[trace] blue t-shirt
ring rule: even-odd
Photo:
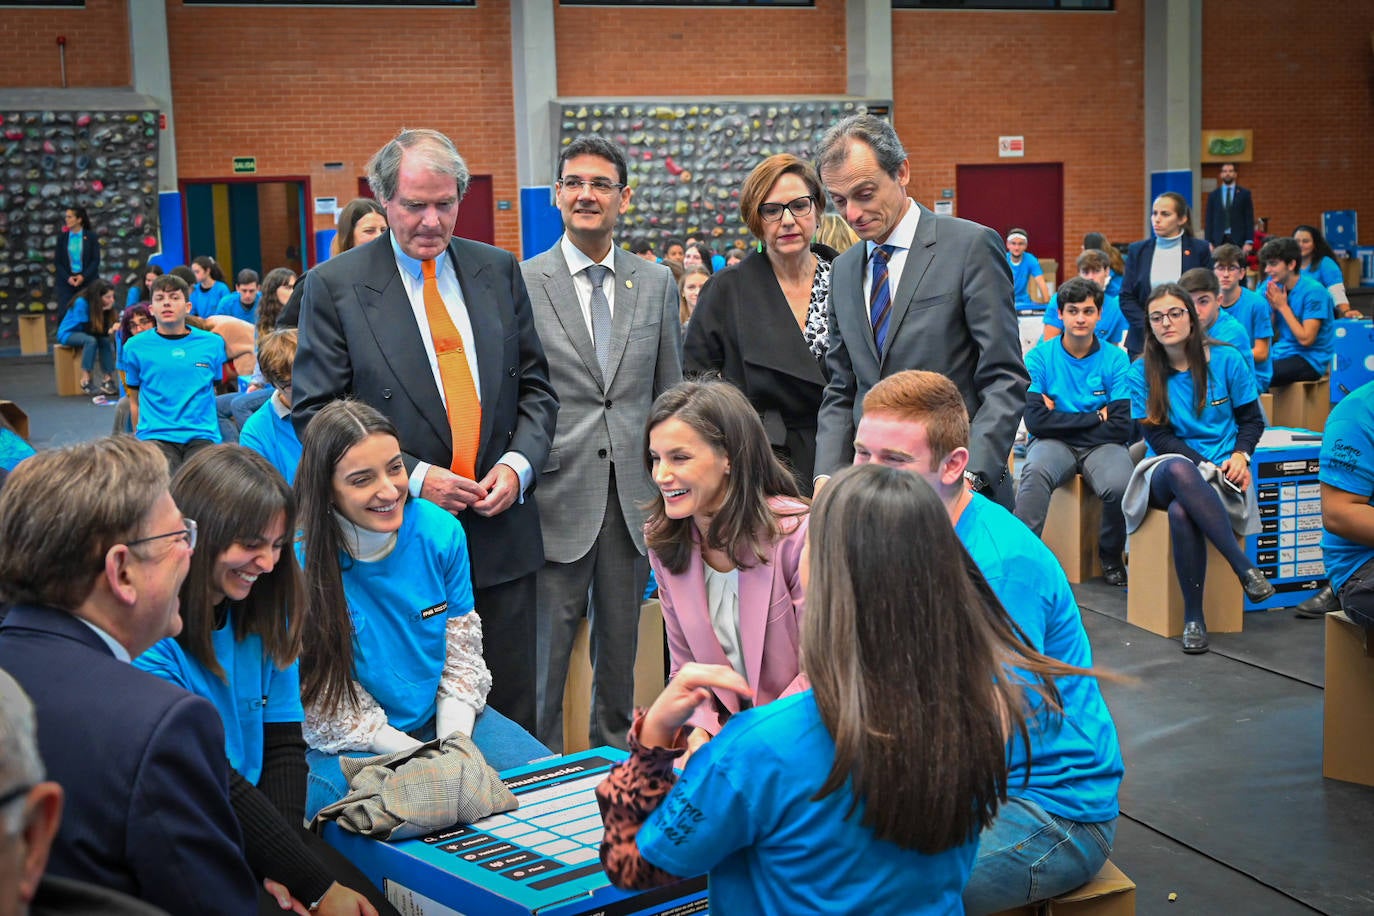
[[[852,913],[961,914],[961,892],[973,866],[977,839],[933,856],[877,839],[862,823],[864,804],[846,817],[853,796],[848,787],[812,802],[834,762],[835,743],[822,722],[813,692],[808,690],[739,714],[693,756],[678,782],[638,833],[637,844],[644,859],[675,875],[709,874],[710,910],[713,914],[809,914]],[[932,753],[936,750],[913,742],[910,754]]]
[[[68,232],[67,248],[71,275],[81,274],[83,266],[82,258],[84,241],[84,230]]]
[[[1123,345],[1124,337],[1129,329],[1129,323],[1120,309],[1118,296],[1105,294],[1098,324],[1095,329],[1095,334],[1101,341],[1119,346]],[[1064,327],[1063,319],[1058,310],[1058,293],[1056,292],[1046,307],[1044,319],[1044,326],[1058,328],[1062,334]]]
[[[131,337],[122,350],[120,367],[126,374],[126,386],[139,389],[139,420],[135,434],[138,439],[183,443],[202,438],[217,443],[221,440],[213,386],[221,378],[226,356],[224,340],[211,332],[190,328],[185,336],[165,337],[156,329]]]
[[[1027,251],[1023,253],[1019,263],[1014,263],[1010,252],[1006,252],[1005,256],[1013,274],[1015,302],[1015,309],[1037,309],[1042,307],[1031,300],[1028,290],[1028,282],[1030,277],[1043,276],[1043,270],[1038,260],[1034,255]]]
[[[1368,499],[1369,504],[1374,505],[1374,381],[1361,386],[1332,408],[1325,425],[1320,456],[1319,482]],[[1329,580],[1333,588],[1340,589],[1354,572],[1374,557],[1374,548],[1353,542],[1324,529],[1322,541],[1324,562]]]
[[[1339,267],[1332,258],[1324,256],[1317,264],[1302,268],[1301,274],[1312,279],[1328,290],[1331,286],[1339,284],[1344,286],[1344,277]]]
[[[1110,272],[1107,286],[1104,291],[1106,295],[1119,298],[1123,279],[1122,275],[1113,270]]]
[[[302,447],[291,420],[290,411],[283,418],[277,411],[276,397],[274,394],[256,410],[245,422],[239,436],[240,444],[260,454],[280,472],[288,484],[293,484],[296,471],[302,455]]]
[[[134,286],[130,288],[126,297],[126,309],[135,305],[141,300],[142,290],[140,286]]]
[[[1321,323],[1317,337],[1310,346],[1303,346],[1297,339],[1284,319],[1276,314],[1273,319],[1274,339],[1270,357],[1275,360],[1296,356],[1301,357],[1321,375],[1327,374],[1334,351],[1334,302],[1329,291],[1317,281],[1306,275],[1300,275],[1294,288],[1288,292],[1288,304],[1299,323],[1317,318]]]
[[[1242,355],[1249,369],[1254,373],[1255,365],[1253,358],[1253,341],[1248,330],[1226,312],[1219,311],[1217,319],[1208,331],[1208,335],[1214,339],[1230,345]]]
[[[1208,389],[1201,415],[1194,410],[1194,390],[1191,372],[1170,371],[1168,381],[1170,414],[1169,421],[1176,435],[1205,459],[1218,465],[1228,459],[1235,449],[1238,428],[1234,416],[1234,408],[1255,402],[1258,397],[1254,375],[1234,347],[1209,347]],[[1145,361],[1141,359],[1132,364],[1129,374],[1133,418],[1143,421],[1148,415]],[[1157,453],[1149,446],[1147,455],[1152,457]]]
[[[1067,352],[1062,336],[1040,342],[1025,356],[1025,364],[1031,381],[1029,391],[1049,396],[1055,403],[1056,410],[1074,413],[1095,412],[1115,400],[1128,399],[1130,395],[1126,377],[1131,362],[1124,349],[1097,341],[1092,351],[1080,359]]]
[[[1253,360],[1254,340],[1272,341],[1274,331],[1272,310],[1265,299],[1253,290],[1241,287],[1240,296],[1233,305],[1222,307],[1223,314],[1229,315],[1244,327],[1251,337],[1251,352]],[[1267,391],[1273,374],[1272,353],[1265,360],[1255,362],[1255,371],[1258,388],[1261,393]]]
[[[0,468],[6,472],[14,470],[20,462],[35,454],[33,447],[28,443],[15,431],[5,428],[0,428]]]
[[[390,554],[375,562],[359,562],[341,553],[342,578],[353,628],[354,663],[358,681],[385,711],[388,724],[407,733],[427,724],[436,714],[436,697],[446,655],[446,629],[448,618],[468,614],[474,606],[465,533],[455,517],[427,500],[411,497],[406,503],[396,545]]]
[[[209,289],[205,289],[198,283],[192,285],[190,292],[190,301],[192,308],[192,313],[198,317],[205,318],[214,314],[215,310],[222,299],[231,292],[224,282],[215,281]]]
[[[221,315],[236,318],[256,325],[261,297],[260,291],[256,296],[252,308],[244,310],[238,292],[232,292],[220,300],[212,312],[213,315]]]
[[[1030,773],[1026,782],[1027,748],[1017,735],[1008,744],[1008,794],[1028,798],[1052,814],[1080,822],[1102,822],[1118,816],[1118,791],[1124,770],[1115,726],[1095,678],[1076,676],[1056,679],[1063,704],[1063,716],[1049,713],[1036,693],[1026,692],[1034,713],[1028,716]],[[1003,507],[975,493],[955,526],[956,533],[1000,601],[1037,651],[1070,665],[1092,667],[1092,651],[1077,604],[1060,564],[1043,542]]]
[[[85,332],[85,327],[90,321],[89,305],[85,297],[77,297],[72,302],[59,325],[56,336],[58,343],[67,345],[72,334],[76,332]]]
[[[298,663],[292,662],[284,671],[265,655],[260,635],[250,634],[241,640],[235,639],[232,609],[226,624],[211,635],[214,654],[225,674],[224,679],[212,673],[199,661],[190,656],[174,638],[164,638],[133,661],[136,666],[210,701],[218,711],[224,726],[226,752],[230,766],[251,783],[257,784],[262,772],[264,747],[264,726],[269,723],[298,723],[305,719],[301,702]]]

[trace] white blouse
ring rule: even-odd
[[[746,668],[742,653],[739,620],[739,572],[738,567],[728,572],[719,572],[704,562],[703,566],[709,612],[713,630],[722,649],[732,668],[742,676],[747,678]]]

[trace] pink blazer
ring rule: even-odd
[[[783,535],[770,546],[767,561],[739,571],[740,638],[747,679],[755,691],[757,706],[810,687],[799,665],[800,623],[804,599],[799,570],[809,519],[809,513],[782,518]],[[680,574],[668,573],[653,550],[649,550],[649,559],[657,582],[671,660],[671,677],[687,662],[730,665],[711,626],[701,552],[694,552],[686,569]],[[701,708],[689,723],[716,735],[722,726],[719,714],[713,708]],[[733,714],[740,711],[740,700],[732,693],[716,693],[721,704]],[[778,510],[797,509],[801,504],[777,497],[770,502]]]

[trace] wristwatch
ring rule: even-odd
[[[965,470],[964,477],[970,489],[974,492],[982,492],[989,488],[989,483],[986,477],[980,472]]]

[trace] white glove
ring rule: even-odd
[[[436,736],[442,740],[457,731],[470,737],[475,723],[476,711],[472,706],[456,698],[449,696],[439,696],[436,703]]]
[[[377,754],[389,754],[413,750],[421,746],[423,742],[417,740],[405,733],[389,725],[384,725],[376,734],[372,741],[372,751]]]

